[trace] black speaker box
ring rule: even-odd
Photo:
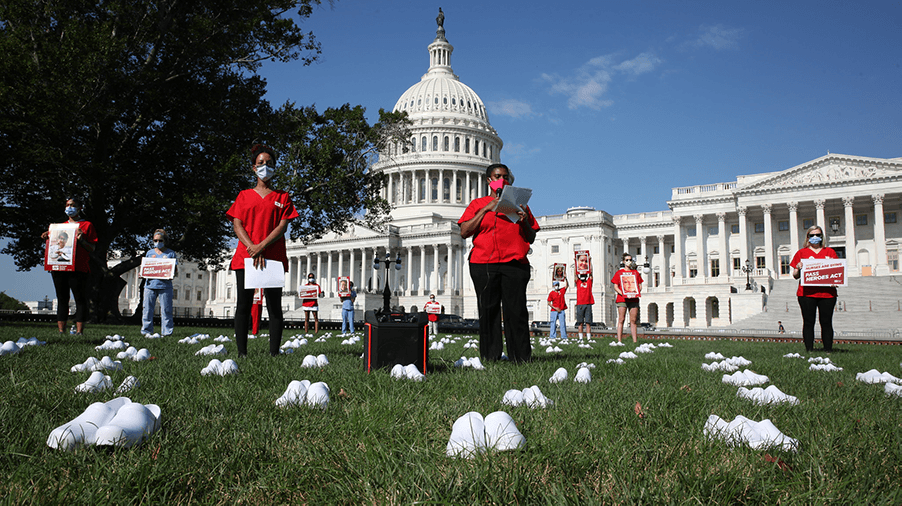
[[[426,374],[426,366],[428,362],[428,347],[427,328],[428,320],[425,313],[400,314],[384,315],[373,311],[366,311],[365,317],[366,336],[364,346],[364,364],[367,372],[387,366],[414,364],[422,374]]]

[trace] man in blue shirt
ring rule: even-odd
[[[341,296],[340,299],[342,302],[342,333],[345,334],[355,332],[354,325],[354,302],[356,298],[356,293],[353,282],[349,281],[349,294],[345,296]]]

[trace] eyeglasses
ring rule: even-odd
[[[822,234],[808,234],[807,238],[808,237],[821,237],[824,235]]]

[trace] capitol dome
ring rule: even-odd
[[[387,175],[387,185],[382,194],[393,206],[392,217],[396,225],[456,221],[471,200],[488,194],[484,176],[487,165],[499,162],[503,143],[491,125],[482,99],[453,73],[450,60],[454,47],[446,40],[443,26],[440,22],[435,39],[427,48],[430,56],[429,68],[419,81],[404,92],[395,104],[394,111],[408,113],[411,136],[408,142],[395,144],[383,151],[373,169]]]

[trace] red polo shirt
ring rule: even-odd
[[[274,190],[262,198],[254,189],[248,189],[240,192],[233,204],[227,212],[227,216],[232,220],[237,218],[241,221],[251,240],[256,244],[262,242],[279,224],[283,220],[290,220],[299,216],[287,192]],[[282,262],[285,272],[288,272],[288,265],[285,239],[283,235],[263,251],[263,258]],[[244,270],[244,259],[249,257],[246,246],[239,241],[230,265],[230,270]]]
[[[529,263],[527,257],[530,245],[523,237],[520,224],[510,221],[504,213],[490,211],[485,214],[472,238],[473,246],[468,261],[475,264],[504,263],[515,261],[525,264]],[[459,225],[475,217],[480,210],[493,200],[494,196],[487,196],[472,201],[458,221]],[[531,228],[537,232],[540,228],[535,219],[527,207],[527,219]]]
[[[834,259],[838,258],[837,254],[832,248],[826,247],[822,248],[819,252],[815,252],[809,248],[806,247],[799,250],[794,256],[790,264],[791,268],[801,268],[801,260],[806,259]],[[801,297],[828,298],[833,298],[837,297],[837,292],[836,287],[828,286],[821,287],[817,286],[802,286],[800,279],[797,291],[797,296]]]

